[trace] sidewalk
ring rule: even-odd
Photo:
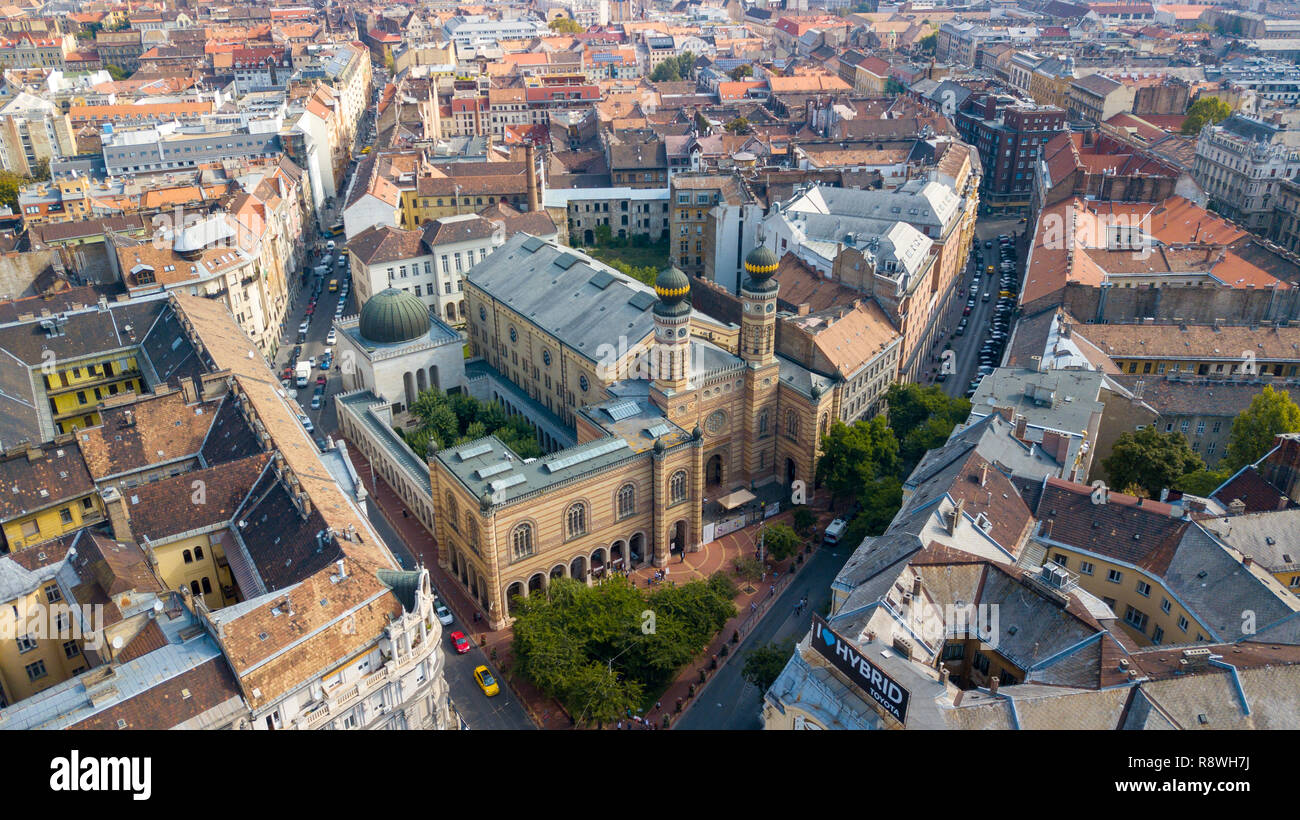
[[[738,614],[729,620],[700,657],[686,667],[658,699],[663,707],[644,716],[661,726],[664,714],[673,715],[673,723],[682,716],[674,713],[678,698],[682,699],[682,715],[694,701],[689,693],[692,683],[699,689],[700,675],[736,632],[753,627],[745,621],[765,614],[759,607],[769,598],[778,597],[795,557],[781,562],[766,562],[776,570],[761,582],[747,583],[735,578],[733,562],[738,557],[755,555],[758,536],[764,526],[775,523],[792,524],[793,513],[787,510],[769,519],[728,534],[693,553],[678,556],[667,565],[667,580],[680,585],[691,580],[704,580],[721,569],[741,588],[734,600]],[[405,505],[381,477],[373,487],[368,460],[351,441],[347,451],[363,484],[419,561],[428,569],[437,592],[462,624],[461,629],[490,656],[494,649],[497,657],[492,661],[509,683],[537,725],[543,729],[572,729],[570,718],[559,703],[536,690],[530,683],[510,675],[512,630],[487,631],[474,622],[473,614],[482,611],[458,582],[438,568],[436,544],[432,536],[414,516],[404,515]],[[836,516],[825,509],[826,497],[818,492],[811,500],[817,519],[815,526],[819,532]],[[655,589],[645,583],[657,570],[652,566],[629,573],[638,589],[646,593]],[[729,645],[727,655],[718,657],[719,668],[733,659],[735,645]],[[771,589],[777,584],[776,597]]]

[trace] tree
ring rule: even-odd
[[[733,566],[737,576],[743,580],[750,581],[758,581],[764,571],[761,563],[751,556],[745,555],[733,559]]]
[[[887,425],[884,417],[877,416],[869,420],[858,420],[849,426],[837,421],[821,440],[822,455],[817,464],[817,482],[830,489],[832,509],[838,499],[857,498],[863,488],[882,475],[893,475],[898,469],[898,443],[894,433]]]
[[[779,561],[793,556],[802,547],[802,540],[796,532],[788,526],[783,524],[773,524],[764,528],[762,535],[762,541],[765,554]]]
[[[558,17],[547,24],[550,30],[558,34],[578,34],[586,30],[575,20],[569,17]]]
[[[1181,127],[1182,134],[1193,135],[1197,134],[1208,124],[1215,124],[1232,115],[1233,109],[1229,104],[1216,97],[1202,97],[1191,104]]]
[[[1262,392],[1256,395],[1247,409],[1234,419],[1222,465],[1233,472],[1244,466],[1256,462],[1273,447],[1275,437],[1280,434],[1300,432],[1300,408],[1285,391],[1276,391],[1272,385],[1267,385]]]
[[[1203,469],[1188,473],[1175,481],[1173,485],[1173,489],[1196,496],[1207,497],[1230,477],[1231,473],[1227,470],[1213,470]]]
[[[932,32],[922,37],[918,40],[918,45],[922,52],[929,54],[934,54],[937,47],[937,32]]]
[[[694,65],[695,59],[693,54],[687,51],[676,57],[666,59],[652,70],[650,78],[653,82],[679,81],[690,78]]]
[[[124,81],[129,75],[129,73],[119,66],[109,63],[111,64],[105,64],[104,70],[108,72],[113,81]]]
[[[795,530],[801,534],[807,534],[815,522],[816,518],[813,512],[805,505],[800,505],[793,508],[793,525]]]
[[[8,171],[0,171],[0,205],[8,205],[15,214],[19,211],[18,200],[19,189],[31,180]]]
[[[51,178],[50,169],[50,163],[49,158],[41,158],[32,167],[31,178],[36,181],[47,181]]]
[[[724,126],[725,130],[735,134],[742,134],[749,132],[750,122],[744,117],[737,117]]]
[[[970,414],[970,402],[963,398],[949,398],[939,386],[922,387],[914,383],[891,385],[886,397],[888,405],[888,424],[899,440],[899,453],[905,469],[900,478],[913,467],[928,450],[941,446],[947,439],[955,425],[965,420]]]
[[[771,642],[750,652],[746,655],[741,675],[745,681],[755,686],[761,693],[765,693],[774,683],[790,659],[794,646],[793,640],[784,642]]]
[[[1127,487],[1133,485],[1146,491],[1149,497],[1158,497],[1163,489],[1171,487],[1176,480],[1186,474],[1203,468],[1204,464],[1199,454],[1192,450],[1185,437],[1178,433],[1163,433],[1150,425],[1141,430],[1123,432],[1113,446],[1111,454],[1102,464],[1112,487]]]
[[[391,52],[386,52],[384,58],[384,64],[387,74],[390,79],[395,75],[395,61]]]
[[[747,77],[752,77],[754,72],[752,66],[748,64],[741,64],[732,69],[729,75],[733,81],[740,81]]]

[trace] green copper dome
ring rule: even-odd
[[[428,333],[431,323],[427,307],[414,295],[395,288],[389,288],[378,293],[365,303],[360,313],[359,332],[364,339],[379,344],[400,343],[418,338]]]

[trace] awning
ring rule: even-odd
[[[757,498],[752,492],[744,489],[740,489],[719,498],[717,503],[725,510],[731,510],[737,508]]]

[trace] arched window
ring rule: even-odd
[[[190,586],[192,594],[196,596],[200,595],[201,593],[199,582],[196,580],[190,582]]]
[[[212,591],[212,589],[209,578],[205,576],[201,579],[202,585],[202,590],[204,594],[210,594]]]
[[[447,320],[455,320],[456,316],[455,311],[455,305],[452,303],[447,303],[446,308]]]
[[[522,523],[515,528],[512,534],[512,554],[514,559],[517,560],[531,555],[534,551],[531,525],[527,523]]]
[[[766,408],[760,411],[758,418],[758,436],[764,436],[768,434],[769,420],[769,412]]]
[[[586,534],[587,523],[586,505],[580,501],[570,506],[566,514],[566,527],[567,537],[571,539]]]
[[[446,503],[447,521],[455,531],[460,532],[458,521],[458,505],[452,492],[448,490],[445,495]]]
[[[684,501],[687,497],[686,480],[687,476],[685,470],[674,473],[670,478],[670,503],[674,503]]]
[[[467,510],[465,517],[465,534],[470,545],[476,552],[478,549],[478,531],[472,510]]]
[[[196,545],[194,549],[194,557],[195,561],[204,559],[204,554],[203,550],[201,546]]]
[[[820,427],[820,435],[823,436],[827,435],[828,431],[829,417],[825,412],[821,418]]]
[[[182,552],[183,562],[187,564],[192,563],[194,559],[190,550],[187,549]]]
[[[631,484],[626,484],[619,489],[617,498],[618,514],[619,518],[624,518],[633,515],[635,511],[635,487]]]
[[[785,434],[789,439],[798,440],[799,424],[799,420],[797,415],[794,410],[787,410],[785,416]]]

